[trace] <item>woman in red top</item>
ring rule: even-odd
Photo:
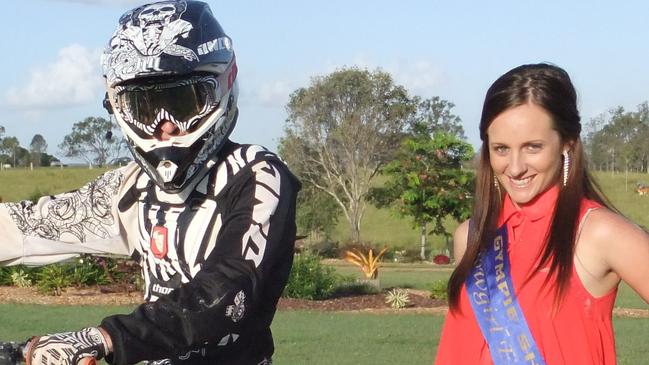
[[[649,303],[649,235],[623,217],[608,204],[587,171],[580,135],[581,127],[574,88],[567,73],[559,67],[546,64],[519,66],[500,77],[487,91],[480,126],[482,145],[472,219],[459,225],[454,238],[455,257],[460,261],[449,281],[449,310],[442,333],[435,365],[524,364],[573,365],[616,364],[615,347],[611,316],[619,281],[623,280]]]

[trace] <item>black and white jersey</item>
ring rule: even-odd
[[[106,173],[79,190],[42,198],[37,203],[25,202],[0,204],[0,234],[3,238],[0,265],[22,264],[41,265],[73,257],[81,253],[131,255],[140,261],[145,284],[144,303],[130,314],[110,316],[100,324],[111,336],[115,350],[109,361],[114,364],[132,364],[144,360],[171,359],[171,363],[204,364],[262,364],[270,359],[274,349],[270,328],[278,299],[285,285],[291,267],[295,235],[295,203],[299,182],[276,156],[260,146],[229,143],[222,148],[220,161],[195,185],[178,194],[169,194],[159,189],[135,163]]]

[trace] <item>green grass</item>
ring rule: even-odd
[[[621,282],[619,287],[616,301],[615,306],[617,307],[630,308],[645,309],[649,309],[649,303],[647,303],[632,289],[625,283]]]
[[[649,229],[649,196],[640,196],[635,192],[636,184],[640,182],[645,184],[649,184],[649,174],[629,173],[627,179],[625,173],[618,173],[614,175],[601,172],[594,175],[603,191],[617,209],[634,222]]]
[[[434,345],[439,339],[442,317],[430,315],[386,315],[364,314],[329,313],[294,311],[278,312],[273,325],[273,331],[276,342],[276,354],[273,359],[276,364],[308,364],[312,365],[339,364],[432,364]]]
[[[272,326],[276,343],[275,364],[339,364],[343,365],[390,364],[428,365],[432,363],[444,316],[405,314],[332,313],[297,311],[279,311]],[[95,325],[105,316],[115,313],[129,313],[131,307],[97,306],[51,306],[0,304],[0,340],[22,340],[34,335],[65,330],[75,330],[85,326]],[[646,345],[646,340],[649,336],[649,319],[614,318],[619,365],[644,364],[649,356],[649,349]]]
[[[396,287],[426,290],[430,290],[432,283],[438,280],[447,280],[451,273],[452,267],[444,268],[434,267],[429,264],[385,264],[379,267],[379,276],[381,287],[386,288]],[[363,278],[363,274],[358,267],[344,262],[338,262],[333,265],[338,273],[349,276],[350,275],[359,279]]]
[[[85,168],[48,168],[37,168],[32,171],[24,168],[8,169],[0,171],[0,196],[3,201],[15,201],[28,199],[39,196],[55,194],[76,189],[82,186],[107,170],[98,168],[91,169]]]

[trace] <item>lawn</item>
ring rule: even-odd
[[[37,168],[32,171],[24,168],[8,169],[0,171],[0,196],[3,201],[14,201],[34,198],[45,195],[55,194],[76,189],[95,178],[106,170],[97,168],[92,169],[84,168],[60,168],[48,167],[46,168]]]
[[[275,364],[308,364],[313,365],[338,364],[343,365],[386,364],[430,365],[439,339],[439,334],[443,321],[443,316],[406,314],[332,313],[296,311],[279,311],[273,325],[276,347]],[[0,304],[0,338],[4,340],[22,340],[32,335],[65,330],[73,330],[86,326],[96,325],[105,316],[116,313],[128,313],[131,307],[91,306],[72,306],[68,307],[52,306]],[[649,347],[645,342],[649,335],[649,319],[614,318],[617,337],[618,360],[620,365],[645,364],[649,356]]]

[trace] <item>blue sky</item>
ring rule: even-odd
[[[233,139],[240,142],[263,144],[274,150],[282,134],[286,115],[284,107],[292,91],[309,83],[311,77],[326,74],[345,66],[380,68],[392,74],[396,82],[405,86],[411,93],[424,97],[439,96],[456,104],[454,112],[462,118],[468,140],[477,147],[480,143],[477,128],[485,90],[498,76],[517,65],[534,62],[552,62],[566,69],[571,75],[578,90],[583,123],[619,104],[630,110],[649,98],[649,3],[642,1],[473,1],[355,1],[351,0],[305,1],[242,1],[208,1],[213,12],[233,41],[239,67],[240,117]],[[3,49],[2,70],[0,74],[0,125],[5,127],[7,136],[17,136],[23,146],[28,146],[34,134],[43,134],[48,143],[50,153],[58,154],[58,146],[74,124],[88,116],[108,116],[100,105],[104,93],[99,64],[99,56],[123,12],[144,2],[127,0],[24,0],[7,2],[0,27]]]

